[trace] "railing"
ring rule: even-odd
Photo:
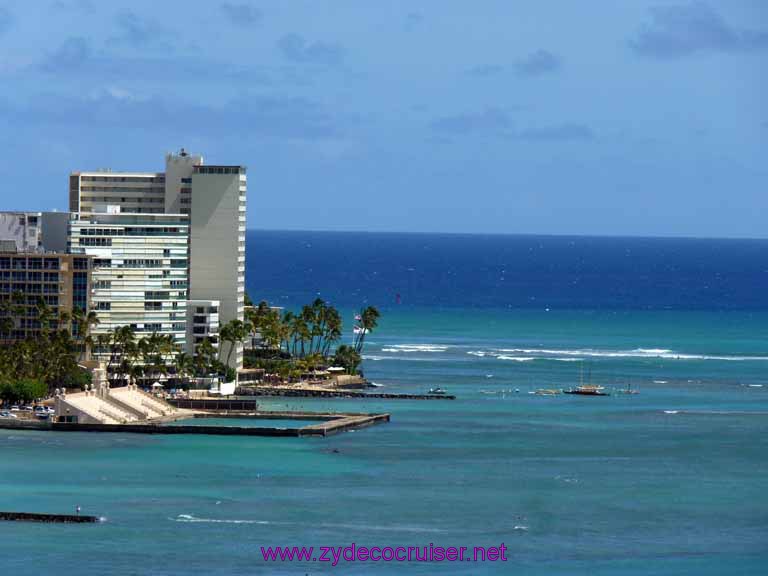
[[[114,407],[131,416],[136,420],[145,420],[149,418],[150,414],[146,411],[138,408],[122,400],[117,396],[111,393],[105,400],[108,404],[112,404]]]
[[[141,389],[137,389],[138,392],[151,402],[150,406],[154,405],[158,407],[164,414],[169,411],[172,412],[174,408],[164,401],[158,399],[151,394]]]
[[[154,405],[151,403],[145,400],[141,400],[141,405],[145,407],[150,409],[152,411],[161,415],[166,415],[166,411],[158,406]]]
[[[120,423],[126,423],[126,419],[107,409],[103,407],[99,407],[99,413],[103,414],[116,421]]]

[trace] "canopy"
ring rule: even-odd
[[[152,388],[164,388],[164,386],[158,382],[156,382],[152,384]]]

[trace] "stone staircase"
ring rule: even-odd
[[[176,412],[176,408],[154,396],[136,387],[130,386],[126,387],[111,389],[110,394],[122,403],[136,410],[146,414],[146,419],[159,418],[171,415]]]
[[[56,416],[59,421],[66,421],[72,416],[77,423],[126,424],[144,422],[150,422],[170,416],[178,411],[175,407],[133,385],[110,389],[104,380],[100,380],[98,386],[86,387],[85,391],[67,395],[66,390],[57,391],[56,400]]]
[[[84,393],[66,395],[65,402],[71,410],[79,411],[84,413],[97,423],[114,424],[123,424],[139,420],[135,415],[122,410],[107,400],[98,396]]]

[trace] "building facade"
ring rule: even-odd
[[[186,303],[188,296],[188,246],[189,232],[188,219],[182,215],[131,213],[92,214],[81,214],[70,222],[69,251],[74,254],[84,254],[93,257],[93,307],[101,321],[93,331],[94,335],[107,333],[121,326],[130,326],[139,338],[155,332],[162,335],[172,335],[176,343],[183,347],[186,343]]]
[[[191,181],[190,254],[190,294],[192,299],[215,300],[220,301],[219,316],[222,325],[232,320],[244,321],[246,200],[247,182],[245,168],[241,166],[195,166]],[[230,357],[230,365],[236,369],[242,368],[243,347],[240,343],[230,356],[228,348],[231,344],[220,342],[223,358]]]
[[[6,342],[36,337],[43,329],[38,316],[38,304],[41,300],[51,309],[52,319],[48,329],[68,328],[76,334],[76,324],[60,324],[59,319],[63,313],[71,314],[76,309],[80,309],[86,316],[90,310],[90,297],[92,285],[92,259],[85,255],[49,253],[0,252],[0,318],[11,318],[12,324],[0,324],[0,341]]]

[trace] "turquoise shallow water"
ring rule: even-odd
[[[77,574],[390,574],[396,571],[411,574],[761,574],[768,563],[768,498],[765,493],[768,458],[768,314],[755,312],[657,312],[389,310],[366,350],[365,373],[385,391],[419,392],[438,385],[459,396],[456,401],[268,400],[263,405],[275,409],[389,411],[392,423],[323,439],[300,439],[43,433],[0,431],[0,509],[69,513],[76,505],[107,520],[93,527],[0,523],[0,554],[7,574],[49,574],[75,565]],[[260,559],[260,545],[345,545],[354,542],[360,545],[508,545],[508,563],[456,564],[373,564],[266,563]],[[632,384],[641,394],[595,398],[535,396],[532,389],[578,384],[582,364],[592,380],[610,390]]]

